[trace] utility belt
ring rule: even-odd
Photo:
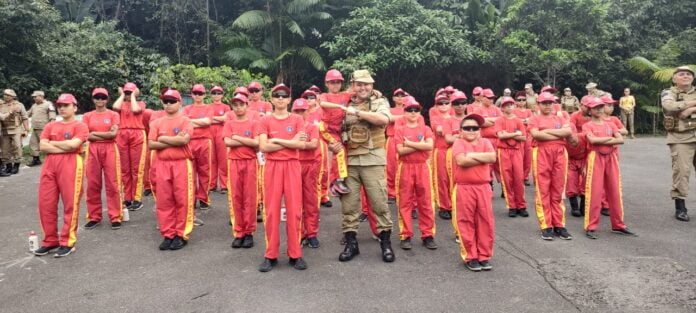
[[[683,132],[687,131],[696,130],[696,114],[692,114],[692,115],[685,119],[680,119],[674,116],[669,115],[665,115],[663,121],[663,125],[666,131],[671,132]]]
[[[2,124],[3,128],[9,129],[13,129],[19,127],[20,124],[18,120],[18,115],[14,112],[12,112],[6,119],[2,121]]]
[[[360,122],[349,126],[343,133],[343,139],[349,149],[353,149],[364,148],[369,149],[382,148],[386,145],[385,126],[377,126],[371,125],[365,122]]]

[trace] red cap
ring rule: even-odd
[[[160,97],[160,99],[164,100],[167,99],[174,99],[178,101],[181,101],[181,96],[178,90],[172,89],[167,89]]]
[[[309,104],[307,100],[303,98],[299,98],[295,100],[294,101],[292,105],[292,111],[299,110],[308,110],[309,108]]]
[[[515,100],[513,98],[509,97],[505,96],[507,97],[503,97],[501,101],[501,107],[506,105],[507,104],[515,104]]]
[[[518,99],[526,99],[526,92],[524,91],[518,91],[517,93],[516,91],[515,98]]]
[[[317,86],[316,85],[312,85],[308,90],[310,90],[318,94],[319,93],[321,93],[321,89]]]
[[[252,81],[247,87],[247,89],[259,89],[259,90],[263,89],[263,86],[257,81]]]
[[[219,91],[220,92],[224,92],[224,89],[220,86],[215,86],[211,88],[211,92]]]
[[[450,100],[453,102],[456,100],[467,100],[467,97],[465,93],[461,91],[456,91],[450,96]]]
[[[495,96],[494,92],[489,88],[487,88],[482,90],[480,95],[486,98],[494,98]]]
[[[403,90],[404,89],[399,88],[397,89],[393,92],[393,95],[396,95],[400,93],[404,95],[408,94]]]
[[[555,102],[554,97],[551,93],[545,92],[544,92],[539,95],[537,100],[538,100],[539,103],[546,102]]]
[[[344,79],[340,71],[333,69],[332,69],[328,71],[327,72],[325,76],[325,81],[344,81]]]
[[[238,101],[242,102],[243,103],[247,103],[248,101],[248,97],[241,93],[237,93],[231,100],[231,102]]]
[[[435,102],[436,103],[437,103],[441,101],[449,101],[450,98],[447,95],[441,94],[437,96],[436,95]]]
[[[291,92],[289,87],[282,83],[277,85],[272,88],[272,92],[274,93],[278,91],[284,90],[285,91],[289,94]]]
[[[234,94],[240,93],[248,97],[250,93],[249,92],[247,88],[243,86],[239,87],[237,87],[234,92]]]
[[[541,93],[545,92],[554,93],[558,90],[556,88],[549,85],[547,85],[541,88]]]
[[[480,96],[482,91],[483,91],[482,87],[477,86],[473,89],[472,94],[474,96]]]
[[[76,99],[72,94],[68,93],[62,93],[55,102],[57,104],[77,104],[77,100]]]
[[[194,84],[191,90],[192,94],[194,92],[200,92],[205,93],[206,91],[204,85],[200,84]]]
[[[436,95],[436,97],[444,93],[445,91],[445,89],[443,88],[439,88],[441,89],[438,89],[435,95]]]
[[[421,106],[414,97],[410,96],[407,96],[403,101],[404,106],[404,110],[405,110],[412,107],[416,107],[420,109],[421,107]]]
[[[449,93],[453,93],[455,92],[455,88],[452,86],[447,86],[444,88],[445,92]]]
[[[304,91],[301,95],[300,98],[305,98],[307,96],[315,96],[316,98],[316,92],[312,91],[314,90],[312,90],[307,89],[309,90]]]
[[[589,108],[593,108],[604,104],[603,102],[600,98],[592,96],[584,96],[581,101],[581,104]]]
[[[611,96],[607,95],[605,95],[600,98],[603,104],[613,104],[611,105],[618,103],[618,101],[614,100]]]
[[[108,93],[107,89],[99,87],[94,89],[93,88],[92,95],[93,96],[100,94],[104,95],[108,97],[109,93]]]
[[[133,92],[138,89],[138,88],[136,84],[131,82],[127,82],[123,87],[123,90],[126,91]]]
[[[468,114],[470,115],[466,115],[462,121],[470,119],[472,119],[476,121],[479,127],[483,125],[485,122],[485,120],[481,115],[477,114]]]

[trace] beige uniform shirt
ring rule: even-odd
[[[348,165],[363,166],[386,165],[386,150],[382,147],[369,149],[366,148],[347,149],[348,161]],[[373,99],[370,102],[370,112],[375,112],[383,114],[391,120],[391,116],[388,101],[384,98],[375,98],[373,95]],[[352,115],[347,115],[345,122],[347,126],[357,121],[357,117]],[[357,109],[358,105],[351,99],[348,105]]]
[[[533,94],[527,94],[526,97],[527,109],[534,110],[532,111],[536,110],[537,104],[537,99],[538,95],[535,93],[531,93]]]
[[[686,92],[684,92],[674,87],[664,90],[661,94],[661,102],[665,115],[678,116],[679,112],[685,109],[685,102],[696,100],[696,89],[692,86],[690,90]],[[689,143],[696,142],[696,129],[692,129],[683,132],[673,131],[667,133],[667,144],[682,143]],[[687,123],[690,121],[696,120],[696,117],[688,119],[678,119],[678,123]],[[692,114],[693,117],[696,114]]]
[[[562,96],[561,99],[562,109],[568,112],[574,112],[578,110],[579,110],[579,108],[580,102],[576,96]]]
[[[31,125],[32,129],[37,130],[43,129],[48,122],[55,120],[56,116],[56,111],[53,105],[50,101],[44,101],[39,104],[34,103],[27,113],[31,120]]]
[[[24,121],[26,121],[28,118],[27,112],[23,104],[15,100],[11,103],[7,103],[0,99],[0,120],[2,124],[2,129],[7,132],[8,135],[20,134],[25,131],[22,126]]]

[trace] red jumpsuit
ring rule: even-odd
[[[146,148],[145,161],[144,169],[143,173],[143,190],[152,190],[149,173],[150,169],[151,159],[151,152],[147,144],[147,138],[144,144]],[[142,115],[143,120],[143,124],[145,127],[145,134],[147,135],[149,132],[149,124],[154,110],[149,109],[145,109]]]
[[[47,154],[41,170],[38,194],[38,207],[40,223],[44,236],[41,246],[48,247],[60,245],[60,246],[73,247],[76,241],[80,200],[82,193],[83,169],[83,162],[80,147],[71,153]],[[84,123],[77,121],[67,123],[59,122],[52,122],[46,125],[41,135],[41,139],[47,139],[51,141],[62,141],[78,138],[83,142],[87,139],[89,131]],[[58,229],[58,201],[60,196],[63,206],[63,225],[59,233]]]
[[[251,115],[253,115],[260,118],[260,114],[270,114],[272,111],[272,105],[268,102],[262,100],[254,101],[250,100],[249,102],[248,100],[248,110],[254,111],[255,113]]]
[[[452,135],[452,122],[450,117],[444,118],[438,114],[430,117],[430,121],[431,127],[434,134],[434,148],[432,154],[432,165],[434,172],[432,183],[435,196],[434,195],[435,202],[441,211],[451,211],[452,206],[451,199],[451,194],[449,178],[448,159],[449,144],[445,141],[445,135]],[[436,135],[437,128],[442,126],[442,135]]]
[[[266,163],[264,167],[264,200],[265,216],[264,220],[266,245],[265,258],[272,259],[278,258],[279,253],[280,235],[279,231],[281,199],[284,197],[286,212],[287,255],[294,259],[302,257],[301,241],[302,229],[302,185],[301,166],[299,160],[299,150],[284,148],[278,151],[266,153]],[[304,130],[304,122],[301,116],[293,114],[284,119],[278,119],[273,114],[262,117],[259,127],[259,134],[266,134],[269,138],[292,139],[297,133]]]
[[[155,182],[156,190],[156,212],[160,232],[163,237],[171,239],[178,236],[187,241],[193,227],[194,211],[194,171],[192,161],[192,154],[188,144],[180,147],[170,147],[160,150],[156,150],[156,161],[153,165],[156,172]],[[178,114],[174,117],[167,116],[153,121],[150,126],[149,140],[157,141],[160,136],[176,136],[182,132],[189,134],[194,132],[193,126],[189,119],[182,114]]]
[[[195,127],[189,145],[193,157],[192,160],[195,174],[194,177],[197,177],[196,200],[210,204],[209,193],[211,172],[212,148],[212,138],[209,126],[203,127]],[[213,113],[210,106],[206,105],[193,105],[185,106],[182,113],[192,120],[204,118],[212,118]]]
[[[330,201],[329,198],[328,188],[329,184],[329,171],[328,171],[330,163],[328,151],[328,146],[324,140],[320,137],[319,146],[320,144],[320,149],[322,166],[324,170],[321,173],[320,181],[321,185],[321,203]],[[323,114],[323,109],[319,106],[315,111],[310,114],[308,121],[313,124],[321,122]]]
[[[491,169],[489,164],[483,164],[470,167],[456,166],[456,156],[463,153],[495,152],[492,144],[486,138],[480,138],[476,144],[458,138],[454,143],[452,149],[453,156],[452,161],[454,169],[453,173],[454,187],[452,192],[453,214],[453,224],[455,232],[460,240],[460,255],[463,261],[467,262],[472,260],[485,261],[492,257],[495,234],[495,225],[492,207]]]
[[[341,109],[327,109],[323,108],[322,122],[325,124],[328,132],[337,142],[342,142],[342,136],[341,136],[343,120],[345,116],[345,112]],[[320,94],[321,101],[347,106],[351,98],[351,94],[346,92],[336,93],[337,94],[326,93]],[[340,177],[339,176],[338,164],[336,160],[337,156],[335,153],[332,162],[331,169],[328,180],[333,181]],[[345,164],[347,164],[346,160]]]
[[[531,157],[532,153],[533,139],[530,133],[526,132],[527,139],[524,144],[523,168],[523,176],[525,180],[529,178],[529,175],[531,171]],[[531,110],[522,108],[514,108],[513,112],[518,118],[522,120],[526,119],[530,120],[533,116]],[[525,124],[525,130],[529,127]]]
[[[227,168],[228,172],[226,185],[228,190],[228,205],[230,216],[230,220],[232,227],[232,235],[236,238],[243,238],[247,235],[253,235],[256,229],[256,211],[259,201],[257,184],[258,182],[258,167],[256,149],[248,146],[238,146],[236,147],[229,147],[227,155]],[[226,120],[221,136],[230,138],[234,135],[249,138],[253,138],[258,136],[258,120],[248,119],[241,121],[237,120],[236,117],[231,117]]]
[[[211,165],[211,175],[209,188],[212,190],[218,188],[218,176],[219,178],[219,187],[222,189],[226,189],[227,173],[227,148],[224,143],[222,132],[224,126],[224,122],[217,122],[211,119],[212,123],[210,127],[210,131],[213,142],[213,147]],[[224,117],[230,110],[229,105],[219,102],[221,103],[212,103],[209,105],[214,117]]]
[[[473,110],[474,113],[480,115],[485,118],[498,118],[502,116],[501,110],[497,107],[493,105],[486,107],[485,105],[481,105]],[[487,127],[481,127],[481,137],[488,139],[494,147],[494,150],[497,149],[497,133],[495,125]],[[496,160],[496,163],[491,165],[492,170],[496,177],[497,181],[501,182],[499,171],[498,160]]]
[[[389,123],[386,128],[385,132],[387,137],[386,146],[386,171],[387,189],[387,193],[389,198],[396,198],[395,183],[395,177],[397,165],[398,155],[396,151],[396,145],[394,141],[395,129],[395,123]],[[404,113],[403,107],[395,107],[390,109],[392,115],[403,115]]]
[[[566,189],[566,197],[570,198],[584,195],[585,183],[585,177],[584,173],[585,169],[587,154],[587,150],[586,139],[583,133],[578,133],[578,144],[575,146],[570,145],[570,143],[566,142],[566,149],[568,153],[569,160],[568,165],[568,171]],[[575,131],[575,126],[571,123],[571,128]]]
[[[299,157],[302,169],[302,214],[303,238],[308,238],[317,237],[319,228],[319,208],[322,195],[320,178],[324,170],[321,155],[321,147],[310,150],[300,150]],[[308,136],[307,142],[316,139],[320,142],[322,142],[317,125],[307,121],[305,124],[305,131]]]
[[[433,204],[435,191],[431,189],[432,178],[431,169],[427,162],[430,156],[430,151],[416,151],[399,157],[395,184],[397,192],[396,197],[400,230],[400,239],[404,240],[413,237],[413,229],[411,211],[418,208],[418,224],[422,239],[435,236],[436,230]],[[410,127],[406,125],[402,125],[396,128],[394,140],[396,145],[403,144],[405,139],[416,142],[433,138],[433,132],[426,126],[420,123],[415,127]],[[444,189],[449,191],[449,181]]]
[[[85,159],[85,174],[87,182],[86,194],[87,218],[90,221],[100,222],[102,218],[102,174],[106,193],[107,207],[107,213],[111,223],[117,222],[121,222],[122,216],[122,204],[123,200],[121,192],[122,188],[120,160],[117,146],[114,139],[89,142]],[[120,121],[120,117],[118,113],[107,109],[103,112],[92,111],[83,115],[83,123],[87,124],[89,132],[109,132],[113,125],[119,125]]]
[[[619,164],[618,150],[616,146],[610,145],[594,145],[590,144],[588,139],[587,173],[585,191],[586,202],[585,203],[585,212],[584,227],[586,231],[594,230],[598,227],[602,205],[602,201],[605,195],[608,203],[608,207],[610,211],[610,218],[612,229],[621,229],[626,228],[623,219],[624,214],[623,210],[622,191],[622,187]],[[590,134],[594,137],[614,137],[615,133],[619,132],[618,128],[612,123],[605,121],[598,123],[592,122],[586,123],[583,127],[583,134]]]
[[[157,154],[155,150],[150,150],[149,157],[150,155],[149,162],[149,171],[146,173],[149,177],[151,190],[156,201],[156,196],[155,192],[156,186],[156,174],[155,165],[157,161]],[[159,110],[153,112],[150,117],[150,127],[153,121],[166,116],[168,114],[163,110]],[[149,130],[148,133],[149,135]]]
[[[565,148],[565,140],[560,139],[549,141],[535,141],[536,145],[533,149],[532,162],[535,187],[535,208],[541,229],[556,227],[565,227],[565,208],[562,197],[567,179],[568,159],[567,152]],[[528,128],[530,132],[534,130],[557,129],[564,127],[569,127],[565,119],[554,114],[546,115],[537,115],[532,118]]]
[[[512,138],[502,140],[498,139],[497,157],[502,187],[505,196],[504,198],[508,209],[513,210],[526,210],[526,204],[524,184],[524,154],[525,142],[518,141]],[[513,133],[520,130],[526,138],[526,131],[523,122],[517,117],[509,118],[502,116],[496,122],[497,131],[505,131],[509,133]]]
[[[131,105],[130,101],[124,101],[119,111],[120,115],[120,126],[116,140],[118,146],[121,163],[122,176],[125,201],[141,201],[143,189],[146,157],[147,150],[145,126],[143,122],[142,114],[145,110],[146,106],[144,102],[138,100],[138,105],[142,110],[135,114],[131,110]]]

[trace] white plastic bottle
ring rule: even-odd
[[[128,222],[129,220],[129,212],[128,208],[123,208],[122,218],[122,222]]]
[[[29,247],[31,252],[35,251],[39,249],[39,242],[38,237],[34,231],[31,231],[29,235]]]

